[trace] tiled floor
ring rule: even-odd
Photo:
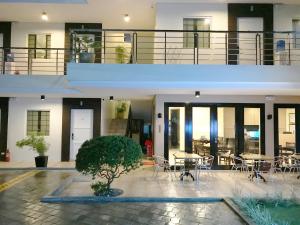
[[[178,172],[174,175],[173,173],[159,172],[157,176],[153,176],[153,167],[145,166],[129,173],[129,174],[123,176],[113,182],[112,187],[121,188],[124,192],[123,196],[130,197],[218,197],[222,198],[227,197],[234,197],[237,193],[259,197],[263,197],[267,195],[274,195],[282,194],[285,198],[296,195],[300,200],[300,180],[296,178],[298,174],[296,173],[290,173],[270,175],[265,175],[267,181],[265,184],[263,181],[259,180],[250,181],[248,178],[249,174],[236,171],[210,171],[212,172],[200,171],[199,181],[194,181],[189,177],[185,177],[183,181],[180,181]],[[73,182],[70,187],[61,194],[65,196],[92,195],[91,189],[89,188],[90,182]],[[92,181],[88,177],[83,177],[83,180]]]
[[[4,162],[0,161],[0,170],[1,168],[6,169],[23,168],[35,168],[35,163],[33,162]],[[48,162],[48,168],[75,168],[75,162],[73,161],[69,161],[71,162]]]
[[[52,224],[67,225],[71,224],[86,225],[117,225],[168,224],[172,225],[179,224],[184,225],[189,224],[216,225],[223,224],[238,225],[243,224],[239,218],[223,203],[203,203],[199,204],[179,203],[120,203],[98,204],[49,204],[40,202],[40,198],[58,186],[64,180],[71,175],[76,175],[76,171],[41,171],[41,172],[24,180],[12,187],[0,193],[0,225],[19,225],[23,224],[38,225],[48,225]],[[2,177],[11,176],[5,172],[1,172]]]

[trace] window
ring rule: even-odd
[[[300,20],[293,20],[293,31],[295,32],[294,35],[294,48],[300,48]]]
[[[36,133],[40,135],[47,136],[49,136],[49,128],[50,112],[48,111],[44,111],[30,110],[28,111],[27,112],[27,135],[28,135],[32,133]]]
[[[198,48],[210,48],[210,33],[208,32],[184,32],[183,35],[183,44],[184,48],[196,48],[198,44]],[[210,19],[208,18],[186,18],[184,19],[183,20],[183,29],[186,30],[196,31],[203,30],[210,30]],[[194,38],[196,33],[198,35],[198,39]]]
[[[51,35],[49,34],[29,34],[28,37],[28,48],[35,48],[29,51],[31,58],[36,58],[49,59],[50,57],[50,50],[47,49],[51,48]],[[35,49],[37,48],[45,48],[43,49]]]

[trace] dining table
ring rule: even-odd
[[[253,161],[252,173],[249,177],[250,180],[253,180],[254,177],[262,179],[265,183],[266,181],[265,177],[261,174],[262,170],[263,172],[267,172],[263,170],[270,170],[271,168],[271,163],[273,163],[275,157],[271,156],[258,154],[248,153],[244,154],[240,154],[240,157],[245,160]]]
[[[176,170],[176,165],[178,161],[182,167],[182,163],[186,163],[188,161],[192,161],[197,162],[203,158],[200,155],[193,153],[182,152],[184,151],[180,152],[177,152],[173,154],[175,163],[174,168],[174,173]],[[195,180],[194,176],[191,174],[189,170],[186,170],[182,172],[180,176],[180,179],[183,180],[183,177],[186,176],[191,176],[192,179]]]

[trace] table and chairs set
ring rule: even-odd
[[[242,172],[246,172],[249,174],[248,177],[252,182],[254,178],[263,180],[265,183],[267,180],[265,174],[273,175],[271,174],[290,172],[288,173],[295,172],[300,172],[300,154],[295,154],[288,156],[279,156],[275,157],[257,154],[240,154],[240,157],[232,156],[232,163],[233,165],[231,169],[234,170],[239,170]],[[296,178],[300,179],[300,175]]]
[[[210,155],[205,156],[201,156],[197,154],[193,153],[179,152],[177,152],[173,154],[174,158],[174,164],[171,169],[171,166],[169,162],[169,161],[160,156],[153,156],[154,160],[154,176],[157,176],[159,170],[162,169],[166,172],[171,173],[176,177],[176,172],[179,171],[180,173],[179,178],[181,181],[186,177],[190,177],[193,181],[198,180],[199,180],[200,172],[202,170],[210,171],[212,167],[214,159],[214,156]]]

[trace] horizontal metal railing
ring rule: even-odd
[[[228,31],[217,31],[201,30],[197,31],[181,30],[155,30],[97,29],[77,29],[71,31],[70,40],[70,49],[60,48],[22,48],[18,47],[0,48],[0,70],[2,74],[17,74],[62,75],[67,74],[66,65],[68,62],[79,63],[88,55],[93,57],[88,58],[89,62],[108,64],[118,64],[122,63],[133,64],[223,64],[242,65],[246,64],[255,65],[300,65],[300,34],[292,32]],[[88,39],[90,43],[84,43],[83,39]],[[90,54],[85,53],[87,50]]]
[[[156,64],[226,64],[241,65],[245,64],[260,65],[293,65],[300,64],[300,34],[293,32],[271,32],[249,31],[220,31],[200,30],[196,31],[184,30],[152,30],[102,29],[104,30],[90,29],[85,30],[77,29],[71,31],[71,40],[73,40],[73,59],[78,62],[80,57],[75,53],[80,51],[80,38],[89,35],[97,45],[96,62],[107,63],[121,63]]]
[[[71,51],[63,48],[30,48],[14,47],[9,48],[0,48],[0,70],[2,74],[27,75],[62,75],[66,74],[66,59],[68,59]]]

